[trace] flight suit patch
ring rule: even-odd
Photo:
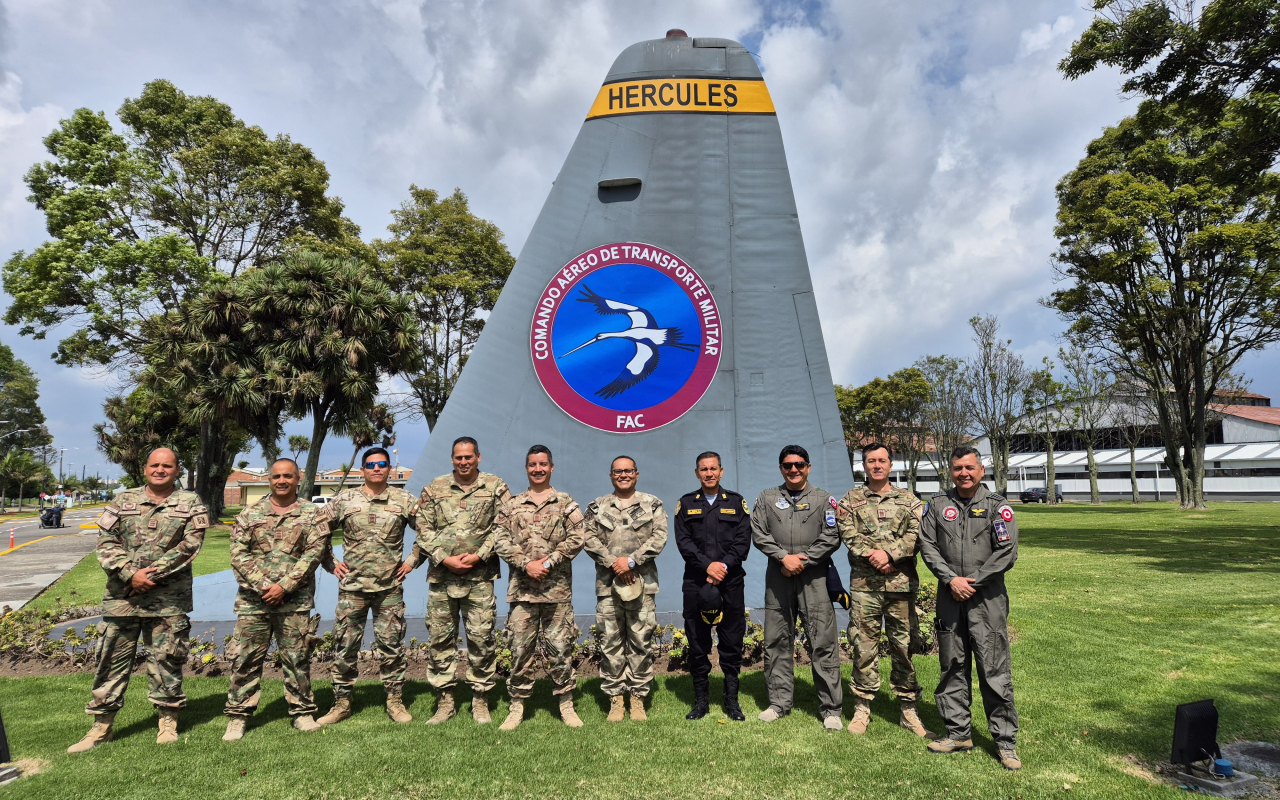
[[[972,507],[968,511],[967,518],[982,519],[987,518],[987,513],[988,509],[984,508]]]
[[[810,505],[807,503],[797,503],[794,508],[799,511],[808,510]]]
[[[943,514],[945,521],[955,521],[958,517],[958,511],[955,507],[949,506],[944,510]]]
[[[1009,542],[1011,537],[1006,524],[1002,519],[994,523],[994,528],[996,540],[999,544],[1003,544]]]

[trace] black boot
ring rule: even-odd
[[[695,701],[692,710],[686,715],[686,719],[691,720],[701,719],[709,713],[709,677],[705,676],[694,676]]]
[[[738,703],[739,678],[737,674],[726,674],[723,707],[726,716],[735,721],[744,721],[745,717]]]

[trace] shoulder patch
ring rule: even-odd
[[[568,515],[569,522],[573,525],[579,525],[584,521],[584,517],[580,509],[574,506],[570,511]]]
[[[829,496],[828,499],[830,505],[833,510],[839,508],[839,503],[834,496]]]
[[[749,514],[750,512],[747,502],[744,497],[743,501],[742,499],[742,504],[744,512]]]
[[[682,505],[682,501],[678,499],[675,508],[676,513],[679,513],[681,509]]]

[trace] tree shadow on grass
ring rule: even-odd
[[[1214,520],[1188,518],[1183,520],[1153,519],[1141,520],[1121,509],[1101,508],[1090,509],[1089,513],[1116,519],[1118,525],[1099,528],[1075,527],[1037,527],[1034,519],[1026,521],[1020,534],[1023,546],[1090,552],[1101,555],[1142,558],[1146,565],[1162,571],[1187,574],[1230,573],[1280,574],[1280,525],[1259,524],[1254,520],[1232,519],[1229,510]]]

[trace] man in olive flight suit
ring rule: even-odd
[[[840,544],[836,523],[836,501],[829,493],[808,483],[810,464],[807,451],[799,445],[788,445],[780,452],[779,465],[784,483],[761,492],[752,510],[751,519],[754,545],[768,558],[765,583],[765,677],[769,706],[758,717],[768,723],[790,713],[794,698],[794,647],[797,617],[801,618],[812,649],[812,673],[820,704],[819,715],[826,730],[841,729],[842,699],[837,623],[826,581],[830,556]]]
[[[269,474],[270,494],[237,515],[230,539],[230,561],[239,586],[235,607],[238,619],[227,651],[233,663],[225,711],[229,718],[223,741],[237,741],[243,738],[247,723],[260,702],[262,670],[273,637],[276,641],[284,680],[284,697],[295,729],[310,732],[322,729],[313,717],[317,709],[311,687],[311,653],[319,616],[313,616],[316,568],[329,548],[330,534],[327,516],[313,504],[296,496],[301,472],[293,459],[283,458],[272,463]]]
[[[97,558],[107,577],[103,601],[103,632],[98,653],[98,663],[87,712],[95,721],[83,740],[68,748],[69,753],[84,752],[111,739],[114,719],[124,702],[140,639],[147,650],[149,699],[159,712],[158,744],[177,742],[177,713],[187,705],[182,689],[183,669],[189,652],[190,614],[193,608],[193,581],[191,565],[200,550],[211,519],[197,493],[174,488],[179,474],[176,453],[163,447],[148,455],[143,487],[119,493],[98,519]]]
[[[938,754],[971,750],[971,664],[976,660],[979,683],[990,732],[1004,767],[1013,771],[1022,768],[1016,750],[1018,719],[1014,703],[1007,621],[1009,603],[1003,574],[1014,566],[1017,556],[1018,530],[1012,509],[1004,498],[987,490],[980,482],[985,472],[977,449],[966,446],[954,450],[949,461],[954,488],[931,498],[921,526],[920,546],[924,562],[938,578],[937,619],[941,677],[934,696],[947,730],[945,738],[930,743],[929,750]]]
[[[643,699],[650,693],[653,671],[652,641],[657,624],[655,598],[658,591],[658,572],[655,560],[666,544],[668,529],[666,512],[659,498],[636,490],[638,467],[630,456],[617,456],[609,469],[614,492],[596,499],[586,508],[584,549],[596,563],[597,623],[601,632],[601,661],[602,691],[612,699],[607,721],[620,723],[624,717],[624,692],[630,696],[630,713],[633,721],[647,720]]]
[[[700,454],[695,461],[695,474],[701,484],[700,488],[681,497],[674,513],[675,542],[685,562],[682,588],[684,621],[689,653],[688,661],[695,692],[694,706],[685,718],[696,721],[709,713],[709,677],[713,626],[718,636],[719,663],[725,679],[723,703],[724,714],[735,721],[743,721],[745,717],[738,703],[739,678],[746,625],[744,589],[745,575],[743,564],[749,555],[751,542],[750,513],[744,497],[720,486],[724,470],[718,453],[708,451]],[[714,626],[703,619],[698,600],[700,592],[710,584],[720,593],[722,618]]]
[[[919,587],[916,563],[920,519],[924,506],[912,491],[891,485],[892,453],[888,446],[877,442],[863,446],[863,463],[867,484],[852,489],[842,499],[837,513],[840,535],[847,547],[850,564],[850,608],[848,638],[852,645],[854,662],[850,683],[857,704],[847,731],[863,735],[871,719],[870,704],[880,687],[879,637],[883,628],[889,642],[892,667],[890,682],[900,705],[900,725],[921,738],[937,738],[923,726],[916,708],[922,694],[910,652],[914,604]]]
[[[326,507],[332,530],[343,529],[343,562],[335,562],[331,550],[321,564],[339,579],[339,594],[334,627],[335,646],[332,676],[335,705],[318,721],[322,726],[341,722],[351,716],[351,698],[358,675],[358,656],[363,640],[366,617],[372,615],[379,671],[386,695],[386,712],[394,722],[405,723],[413,720],[403,704],[402,693],[407,666],[403,637],[405,632],[403,581],[416,565],[403,557],[405,527],[415,525],[418,502],[408,491],[388,485],[391,458],[383,447],[367,449],[360,462],[364,486],[340,491]]]
[[[493,582],[499,577],[499,560],[494,550],[497,511],[512,497],[506,483],[498,476],[479,471],[480,453],[475,438],[459,437],[452,445],[453,472],[436,478],[424,488],[419,498],[414,553],[415,566],[429,559],[427,617],[430,632],[428,681],[440,696],[435,713],[426,724],[442,724],[456,713],[455,696],[459,617],[465,629],[468,667],[466,680],[472,690],[472,717],[478,725],[490,722],[488,694],[496,684],[496,601]]]

